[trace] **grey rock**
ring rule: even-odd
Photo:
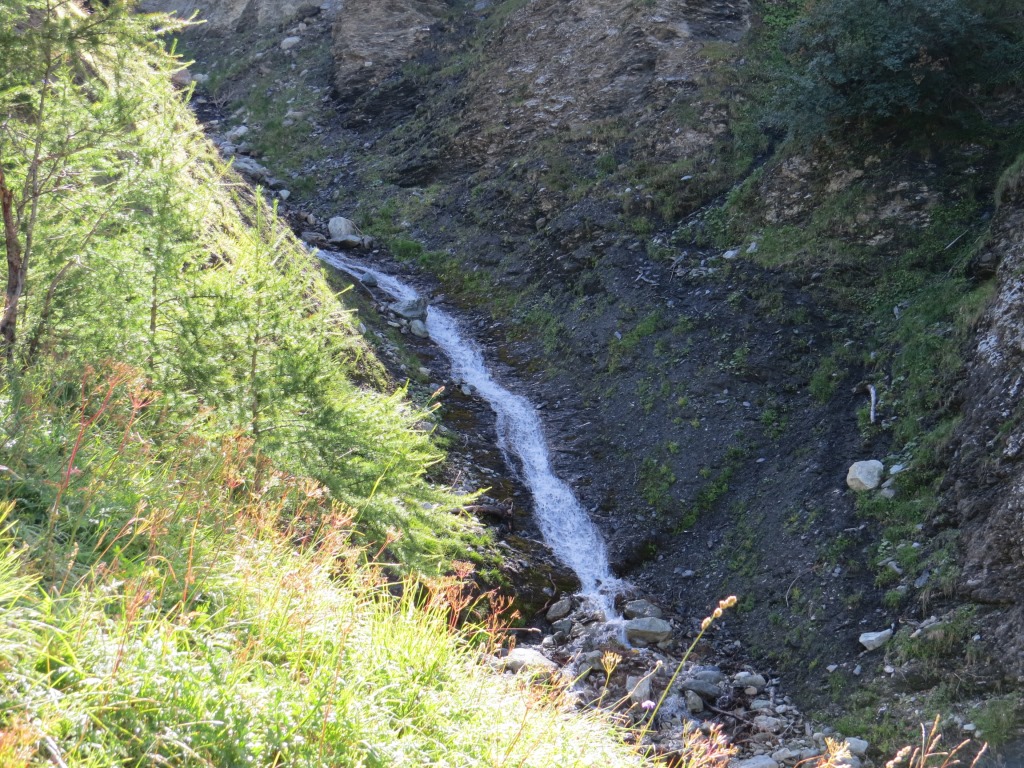
[[[859,637],[859,642],[869,651],[879,648],[886,644],[891,638],[893,634],[892,628],[879,631],[862,633]]]
[[[563,597],[549,607],[545,618],[550,622],[557,621],[566,617],[571,613],[573,606],[571,599],[568,597]]]
[[[642,704],[643,702],[651,700],[652,690],[651,680],[650,676],[627,676],[626,685],[631,700],[636,704]]]
[[[516,673],[524,670],[531,672],[549,675],[557,671],[558,666],[538,651],[528,648],[517,647],[512,650],[503,658],[498,660],[500,667]]]
[[[357,249],[362,247],[362,237],[355,234],[349,234],[347,235],[342,235],[336,238],[332,238],[331,241],[342,248],[348,250]]]
[[[646,600],[639,599],[627,602],[623,609],[623,614],[625,618],[630,619],[651,617],[656,618],[662,618],[663,614],[660,608]]]
[[[690,691],[698,695],[705,700],[713,701],[719,698],[722,694],[722,690],[716,685],[707,681],[695,679],[689,679],[680,683],[680,687],[685,691]]]
[[[844,740],[851,754],[858,756],[865,756],[870,743],[863,739],[852,737],[849,737]]]
[[[331,217],[328,223],[329,238],[334,242],[344,236],[356,234],[357,229],[355,224],[350,220],[341,216]]]
[[[400,317],[409,320],[417,319],[422,320],[426,318],[428,304],[426,299],[421,298],[406,300],[396,302],[390,306],[391,311]]]
[[[861,492],[875,489],[880,485],[885,467],[879,460],[857,461],[849,467],[846,480],[848,487],[855,491]]]
[[[569,618],[565,618],[552,622],[552,629],[558,632],[563,632],[568,635],[571,631],[573,626],[573,621]]]
[[[720,671],[712,669],[703,669],[695,672],[692,676],[695,679],[706,681],[718,685],[722,684],[728,679],[726,675]]]
[[[362,284],[368,287],[378,287],[378,280],[373,274],[369,273],[363,273],[359,275],[359,279]]]
[[[748,759],[740,760],[735,763],[736,768],[779,768],[778,763],[768,755],[759,755]]]
[[[671,637],[673,629],[670,623],[662,619],[653,617],[646,617],[626,621],[624,626],[627,638],[631,641],[638,640],[655,643],[661,642]]]
[[[243,157],[236,157],[233,162],[233,168],[237,171],[250,177],[257,181],[262,181],[269,177],[269,170],[251,158]]]
[[[762,675],[743,671],[736,674],[733,679],[733,687],[751,687],[755,688],[759,691],[763,690],[768,683]]]
[[[283,39],[280,43],[280,48],[284,51],[290,50],[296,46],[301,42],[301,38],[297,36],[290,36]]]
[[[784,728],[785,722],[779,718],[766,715],[758,715],[753,720],[753,724],[756,730],[769,733],[778,733]]]
[[[325,244],[328,242],[326,237],[319,232],[308,230],[301,233],[300,238],[305,242],[316,245]]]
[[[700,695],[694,691],[685,689],[684,694],[687,710],[692,714],[696,714],[702,712],[704,709],[704,704]]]
[[[414,335],[421,338],[429,338],[429,333],[425,324],[422,320],[416,319],[410,322],[409,327],[410,332]]]
[[[249,128],[245,125],[239,125],[225,134],[225,139],[232,144],[238,144],[239,140],[240,139],[249,133]]]

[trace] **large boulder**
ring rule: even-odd
[[[416,299],[404,300],[391,304],[390,309],[399,317],[409,320],[425,320],[428,306],[426,298],[416,298]]]
[[[876,489],[881,483],[884,470],[884,465],[878,460],[857,461],[849,468],[846,480],[848,487],[855,491],[861,492]]]
[[[669,622],[659,618],[648,617],[629,620],[625,622],[625,630],[628,641],[640,641],[650,643],[659,643],[670,638],[673,631],[672,626]]]
[[[349,236],[357,235],[357,228],[354,222],[342,216],[331,217],[328,223],[329,238],[331,242],[338,242]]]

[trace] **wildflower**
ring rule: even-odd
[[[640,704],[641,708],[647,711],[651,711],[655,709],[656,705],[654,701],[650,700],[645,700]]]

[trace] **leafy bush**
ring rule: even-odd
[[[979,90],[1008,82],[1020,76],[1022,60],[1018,31],[1010,14],[1001,17],[990,3],[983,8],[966,0],[821,0],[790,30],[783,47],[796,71],[780,97],[782,121],[793,134],[812,134],[824,132],[848,121],[874,122],[909,118],[938,119],[973,108],[972,103]]]

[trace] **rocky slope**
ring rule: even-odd
[[[354,0],[318,11],[254,2],[210,8],[211,25],[186,41],[212,79],[207,95],[234,113],[225,127],[246,126],[239,153],[264,153],[301,231],[340,212],[361,221],[399,256],[440,277],[450,298],[473,313],[496,358],[517,370],[542,404],[560,466],[608,537],[618,571],[680,616],[698,617],[722,594],[740,594],[740,611],[728,624],[746,654],[769,666],[815,707],[860,708],[879,723],[878,697],[933,688],[944,680],[941,670],[980,661],[976,684],[994,690],[1015,680],[987,661],[1020,636],[1016,586],[1021,562],[1015,466],[1018,344],[1012,276],[1019,208],[1011,190],[991,226],[988,265],[1002,260],[999,294],[959,401],[953,394],[962,372],[959,350],[993,285],[983,267],[966,280],[964,263],[988,228],[994,178],[1018,136],[974,137],[912,147],[889,133],[846,148],[780,149],[749,114],[767,74],[754,43],[776,3],[512,0],[476,3]],[[885,487],[856,497],[843,480],[851,462],[872,457],[885,461]],[[864,655],[860,633],[902,627],[893,646]],[[967,414],[954,435],[955,458],[945,445],[957,410]],[[994,608],[960,610],[964,597]],[[239,25],[244,11],[266,27]]]

